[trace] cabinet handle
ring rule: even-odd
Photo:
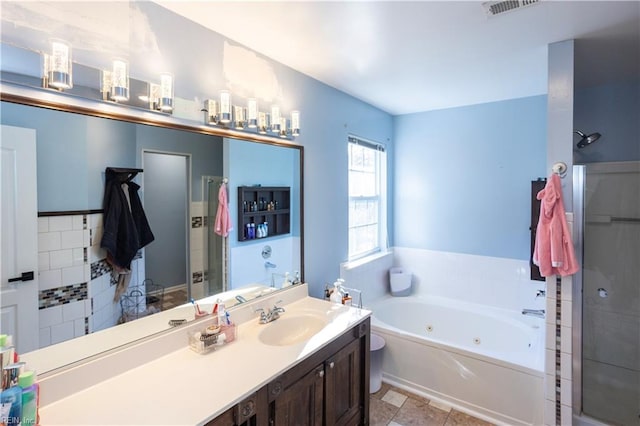
[[[329,364],[330,369],[333,369],[335,365],[335,364],[332,360]]]
[[[318,370],[318,376],[322,378],[323,376],[324,378],[325,372],[324,370],[320,370],[319,372]]]

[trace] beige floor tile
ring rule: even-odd
[[[390,388],[390,385],[384,382],[382,382],[381,387],[378,391],[372,394],[370,394],[371,398],[380,399],[383,397]]]
[[[447,426],[489,426],[493,424],[458,411],[457,412],[454,408],[449,415],[445,424]]]
[[[447,419],[448,413],[433,407],[421,401],[409,397],[403,406],[399,409],[397,414],[393,417],[393,421],[404,426],[440,426],[444,425]]]
[[[381,399],[381,400],[391,404],[397,407],[401,407],[405,402],[408,398],[407,396],[397,392],[393,390],[388,390],[385,394]]]
[[[370,420],[369,424],[372,426],[384,426],[388,425],[392,418],[397,412],[399,408],[380,399],[374,398],[370,398]]]

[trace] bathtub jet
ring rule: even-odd
[[[545,310],[543,309],[538,310],[534,309],[523,309],[522,312],[523,315],[534,316],[534,317],[543,318],[545,317]]]

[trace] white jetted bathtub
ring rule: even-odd
[[[544,319],[521,315],[520,311],[510,311],[462,302],[440,297],[396,297],[386,296],[367,306],[373,311],[372,332],[382,336],[386,342],[383,354],[383,377],[385,381],[499,424],[541,424],[543,417],[544,385]]]

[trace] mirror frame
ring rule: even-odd
[[[220,127],[197,124],[192,120],[176,118],[167,114],[142,109],[126,105],[75,96],[50,90],[21,85],[0,80],[0,101],[96,117],[177,130],[187,131],[201,134],[295,149],[299,150],[300,162],[299,174],[300,188],[300,275],[304,283],[304,267],[305,263],[304,246],[304,147],[278,138]],[[41,373],[45,376],[79,365],[109,353],[116,349],[121,349],[168,332],[173,329],[169,328],[162,331],[151,333],[143,337],[124,342],[105,350],[101,350],[92,355],[83,356]],[[65,341],[57,345],[63,345],[69,341]]]

